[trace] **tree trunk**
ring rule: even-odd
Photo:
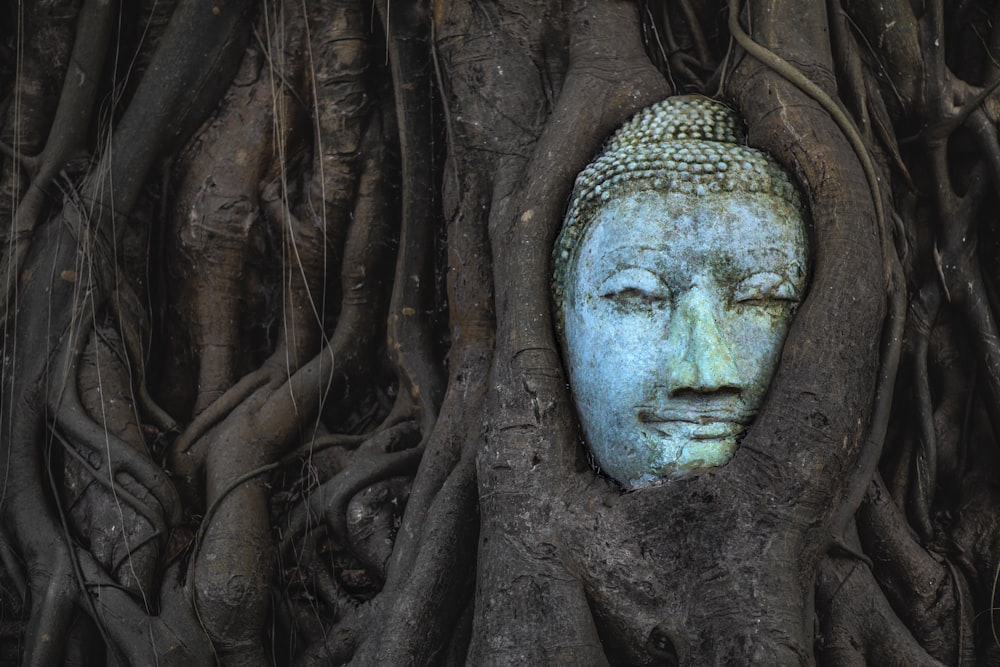
[[[4,329],[0,425],[0,664],[452,665],[985,664],[1000,660],[993,614],[1000,533],[996,432],[1000,424],[1000,349],[997,326],[1000,232],[993,217],[1000,180],[1000,16],[993,4],[780,0],[417,0],[261,2],[0,1],[0,316]],[[721,100],[743,116],[749,145],[767,152],[793,177],[808,211],[812,271],[763,406],[731,462],[629,492],[596,468],[583,440],[554,327],[551,254],[575,179],[615,130],[639,110],[672,95],[693,93]]]

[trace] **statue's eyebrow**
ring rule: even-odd
[[[667,263],[663,260],[665,253],[663,249],[649,246],[641,246],[630,245],[610,248],[595,255],[595,259],[599,264],[596,276],[598,280],[603,281],[622,271],[630,269],[638,269],[648,271],[661,280],[666,280],[664,269]]]
[[[662,288],[668,288],[667,281],[662,273],[650,267],[643,266],[630,263],[628,264],[620,265],[610,269],[609,271],[599,274],[597,283],[598,289],[602,289],[607,282],[613,278],[627,272],[644,272],[653,277]]]
[[[596,254],[596,258],[600,261],[622,262],[638,268],[651,268],[646,264],[657,257],[662,257],[665,253],[664,249],[650,246],[625,245],[623,246],[611,247]]]
[[[730,253],[731,259],[737,260],[751,260],[746,263],[746,268],[755,268],[749,264],[767,264],[770,270],[779,270],[783,272],[788,272],[797,268],[800,273],[791,277],[795,278],[806,273],[805,268],[801,260],[795,257],[796,253],[791,255],[775,247],[766,248],[746,248],[742,252]]]

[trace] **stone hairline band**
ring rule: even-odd
[[[801,212],[801,203],[796,189],[782,167],[764,152],[746,146],[740,120],[733,110],[721,103],[699,95],[686,95],[667,98],[640,111],[614,134],[600,155],[578,174],[563,225],[553,251],[554,272],[553,290],[557,311],[556,323],[560,331],[568,270],[579,242],[597,211],[614,197],[645,190],[664,193],[682,193],[696,196],[724,192],[739,194],[759,193],[777,197]]]

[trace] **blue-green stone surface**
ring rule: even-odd
[[[588,445],[602,471],[631,489],[668,477],[721,465],[729,460],[761,404],[775,370],[792,315],[805,290],[808,267],[807,234],[801,214],[788,200],[765,192],[692,194],[654,191],[639,183],[601,202],[569,258],[560,296],[564,350],[573,395]]]

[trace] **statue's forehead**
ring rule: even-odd
[[[707,248],[728,248],[732,255],[740,241],[755,236],[762,245],[796,245],[787,255],[797,255],[804,266],[807,260],[807,236],[801,214],[801,201],[788,174],[769,156],[746,145],[737,114],[723,104],[700,96],[671,97],[641,110],[615,133],[599,155],[578,174],[561,230],[553,251],[553,295],[557,310],[557,327],[561,327],[563,302],[577,266],[587,238],[594,238],[593,229],[600,216],[625,218],[626,226],[608,223],[613,230],[594,242],[602,247],[628,234],[657,239],[660,244],[668,244],[670,235],[690,247],[701,243]],[[674,199],[675,205],[687,201],[691,214],[682,205],[670,216],[652,207],[645,210],[635,201],[636,210],[608,208],[608,204],[643,189]],[[737,225],[731,214],[742,206],[752,208],[759,197],[773,200],[762,217],[781,215],[774,225],[780,234],[751,229],[753,222]]]
[[[614,199],[598,210],[583,240],[584,247],[599,250],[627,247],[657,247],[661,245],[688,247],[702,246],[722,248],[745,248],[749,251],[762,246],[783,248],[798,246],[804,252],[806,241],[805,223],[797,210],[778,198],[759,194],[739,197],[729,192],[705,197],[684,194],[640,191]]]

